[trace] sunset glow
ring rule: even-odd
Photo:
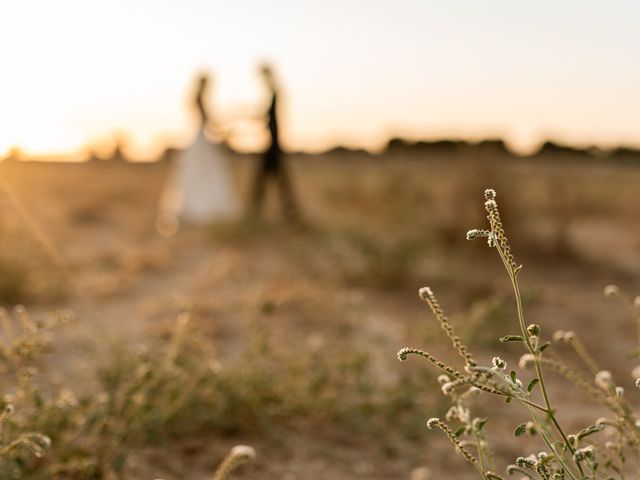
[[[517,148],[527,150],[546,137],[577,144],[640,145],[640,69],[637,62],[640,34],[635,24],[640,12],[636,2],[561,2],[455,2],[336,0],[321,2],[237,0],[231,1],[178,0],[44,1],[5,2],[0,9],[3,74],[0,83],[0,155],[17,146],[32,154],[81,151],[88,145],[106,149],[113,145],[115,135],[124,137],[132,156],[152,157],[168,144],[184,144],[190,137],[193,125],[186,103],[194,74],[207,69],[216,77],[212,107],[228,115],[251,108],[260,109],[261,92],[255,66],[264,58],[274,62],[284,89],[283,116],[285,146],[291,149],[317,151],[339,144],[377,149],[393,135],[415,138],[461,137],[468,138],[503,137]],[[237,142],[248,147],[256,144],[253,129],[238,123]]]

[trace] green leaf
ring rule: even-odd
[[[532,324],[527,327],[527,334],[528,332],[530,336],[539,336],[540,332],[540,328],[539,325],[535,324]]]
[[[539,384],[539,379],[537,378],[535,378],[531,380],[527,387],[527,391],[530,393],[533,389],[538,382]]]
[[[524,342],[524,340],[522,336],[518,335],[507,335],[505,336],[504,336],[499,339],[500,343],[513,342]]]
[[[462,426],[458,428],[454,434],[455,437],[458,437],[462,435],[466,431],[466,427],[464,426]]]
[[[566,445],[561,441],[557,441],[553,443],[553,444],[555,451],[559,453],[560,455],[564,454],[564,453],[566,449]]]
[[[477,418],[474,423],[474,425],[478,432],[481,431],[487,422],[489,420],[486,418]]]
[[[546,349],[551,345],[551,342],[547,341],[538,348],[539,352],[543,352]]]
[[[514,431],[514,435],[517,437],[519,437],[523,435],[526,431],[526,423],[521,423],[523,424],[518,425]]]
[[[513,382],[515,383],[517,378],[516,373],[515,371],[511,371],[510,373],[510,377]]]
[[[512,397],[511,396],[507,396],[505,399],[506,404],[507,403],[510,403],[512,401]]]

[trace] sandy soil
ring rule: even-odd
[[[418,287],[430,284],[461,329],[471,308],[490,296],[510,293],[494,250],[462,241],[467,228],[482,227],[482,190],[492,185],[498,190],[507,228],[513,230],[513,250],[525,266],[522,276],[530,321],[540,323],[547,335],[560,328],[577,330],[598,359],[632,392],[630,371],[634,364],[623,356],[635,347],[636,329],[623,308],[602,297],[603,286],[614,282],[634,293],[640,292],[640,168],[527,161],[478,167],[479,160],[361,158],[345,162],[334,159],[292,159],[293,174],[307,225],[289,228],[278,217],[277,206],[271,205],[264,224],[257,227],[230,225],[207,229],[184,229],[170,239],[159,236],[155,229],[155,207],[167,165],[161,164],[2,164],[0,168],[16,196],[13,200],[0,191],[1,222],[15,240],[30,245],[46,272],[57,271],[72,287],[63,299],[33,298],[26,303],[35,316],[53,307],[71,308],[76,318],[56,342],[51,369],[61,379],[89,378],[90,359],[119,339],[142,344],[149,332],[170,324],[185,301],[197,306],[198,321],[215,338],[221,362],[235,354],[267,303],[276,307],[268,325],[285,347],[289,341],[332,342],[329,322],[341,320],[354,326],[353,341],[373,355],[377,375],[391,380],[399,369],[420,367],[398,363],[395,353],[406,344],[426,348],[454,360],[438,330],[423,326],[434,322],[415,293]],[[387,439],[331,425],[318,431],[286,424],[263,436],[195,438],[167,451],[153,446],[140,452],[139,478],[206,478],[231,444],[249,443],[259,451],[256,464],[244,469],[237,478],[285,479],[408,478],[413,468],[428,465],[435,478],[477,478],[437,432],[411,442],[390,431]],[[343,253],[334,232],[352,232],[390,246],[407,239],[420,239],[406,272],[393,270],[403,259],[390,254],[373,267],[357,268],[361,255],[353,244]],[[503,408],[501,402],[481,401],[477,411],[492,415],[489,430],[501,465],[524,451],[509,433],[524,415],[514,407]],[[563,422],[580,429],[602,413],[588,402],[575,403],[576,394],[551,379],[554,400],[560,407]],[[498,350],[510,362],[517,362],[518,349],[485,342],[474,349],[486,361]],[[240,159],[236,169],[239,188],[246,192],[252,159]],[[439,391],[435,384],[416,405],[428,419]],[[482,326],[489,338],[515,332],[516,324]],[[16,211],[15,198],[23,202],[23,212]],[[24,211],[30,214],[32,225],[24,222]]]

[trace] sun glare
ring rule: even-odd
[[[3,27],[0,31],[4,69],[0,93],[0,154],[18,146],[29,154],[68,153],[99,149],[124,131],[129,152],[149,158],[168,146],[162,142],[187,142],[193,126],[185,103],[194,74],[206,69],[215,77],[213,104],[229,111],[238,105],[260,109],[261,99],[255,67],[265,57],[277,65],[286,93],[283,109],[283,143],[288,149],[317,151],[339,143],[377,149],[392,136],[488,137],[498,134],[523,151],[547,137],[605,144],[638,143],[640,101],[635,93],[640,71],[631,60],[632,46],[640,40],[634,26],[593,5],[584,8],[584,30],[564,33],[573,12],[567,7],[555,7],[548,18],[526,7],[499,2],[504,20],[486,17],[485,8],[469,2],[463,15],[453,7],[403,0],[404,7],[382,8],[377,4],[355,0],[347,5],[334,1],[305,7],[290,0],[281,0],[268,8],[259,2],[203,2],[196,0],[153,2],[116,0],[104,2],[22,0],[1,5]],[[249,150],[261,144],[254,131],[241,125],[233,144]],[[540,29],[543,37],[521,35],[519,29]],[[588,32],[589,24],[609,33],[596,38]],[[367,19],[362,22],[346,21],[352,18]]]

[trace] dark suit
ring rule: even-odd
[[[276,91],[272,91],[271,100],[267,114],[269,137],[269,145],[262,157],[261,164],[257,170],[252,191],[251,206],[254,213],[258,213],[264,201],[264,196],[267,183],[271,177],[277,182],[281,199],[285,213],[288,217],[293,218],[297,216],[297,208],[295,202],[292,188],[289,178],[288,173],[282,160],[282,152],[279,140],[279,133],[277,113],[278,95]]]

